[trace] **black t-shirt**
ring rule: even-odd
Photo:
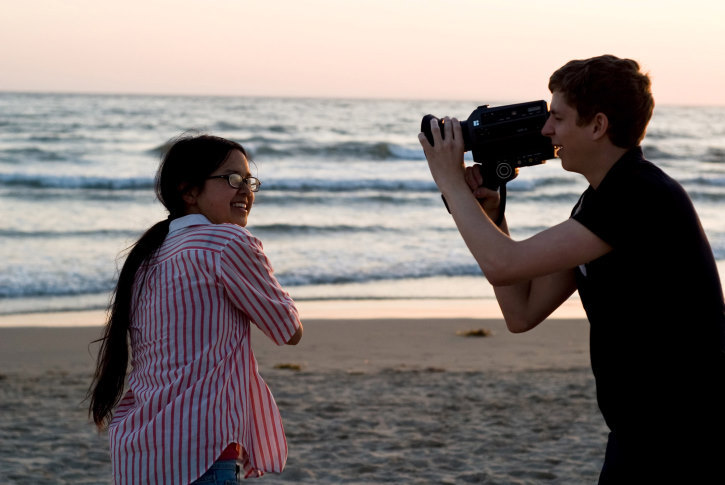
[[[591,325],[590,341],[592,366],[596,381],[599,406],[609,427],[625,442],[657,444],[663,435],[697,437],[722,424],[725,387],[725,307],[720,279],[712,252],[690,198],[679,184],[643,157],[641,149],[637,147],[628,152],[612,167],[596,190],[590,187],[583,193],[571,216],[613,247],[613,251],[576,269],[578,290]]]

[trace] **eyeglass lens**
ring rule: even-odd
[[[259,181],[253,177],[249,177],[245,178],[239,174],[229,174],[228,180],[229,184],[234,188],[240,188],[244,182],[246,183],[251,191],[256,192],[259,188]]]

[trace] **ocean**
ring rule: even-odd
[[[495,105],[529,100],[420,101],[169,96],[0,93],[0,314],[106,308],[126,250],[148,226],[167,216],[153,194],[153,179],[164,145],[182,133],[199,131],[230,138],[246,146],[254,162],[253,171],[263,182],[247,228],[262,240],[278,278],[296,300],[339,299],[493,298],[493,293],[459,235],[430,176],[417,136],[423,114],[450,115],[465,119],[479,103]],[[725,266],[725,107],[694,107],[657,106],[643,145],[646,156],[685,186],[699,213],[722,274]],[[587,183],[581,176],[563,171],[557,159],[525,169],[508,186],[507,216],[513,237],[521,240],[565,219]]]

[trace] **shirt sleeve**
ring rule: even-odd
[[[614,248],[629,246],[633,248],[646,249],[646,245],[662,241],[672,241],[670,231],[678,227],[681,222],[689,218],[687,214],[691,205],[687,196],[681,186],[651,166],[631,168],[621,166],[615,176],[608,175],[597,190],[587,189],[572,217]]]
[[[619,242],[619,235],[622,228],[622,223],[626,223],[628,214],[625,208],[615,208],[614,205],[618,200],[608,201],[607,193],[597,192],[589,188],[581,198],[576,208],[571,217],[576,220],[600,238],[609,244],[616,247]]]
[[[294,302],[287,292],[283,289],[274,276],[272,266],[263,251],[261,241],[246,232],[239,237],[233,238],[221,253],[221,278],[227,294],[236,306],[250,317],[253,322],[271,339],[278,345],[283,345],[295,334],[300,325],[299,315]]]

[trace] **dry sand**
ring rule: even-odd
[[[396,483],[571,484],[596,483],[606,441],[606,429],[596,406],[588,353],[588,323],[583,319],[553,318],[526,334],[511,335],[500,318],[469,318],[473,314],[495,316],[495,311],[458,305],[411,302],[395,305],[328,302],[302,305],[306,333],[297,347],[275,347],[258,331],[253,334],[253,345],[262,373],[276,398],[284,419],[289,445],[289,460],[283,475],[265,475],[257,483],[364,484]],[[89,383],[96,346],[89,343],[100,335],[103,312],[0,317],[0,484],[46,483],[111,483],[106,437],[88,424],[84,397]],[[463,337],[459,332],[486,328],[492,334],[487,337]]]

